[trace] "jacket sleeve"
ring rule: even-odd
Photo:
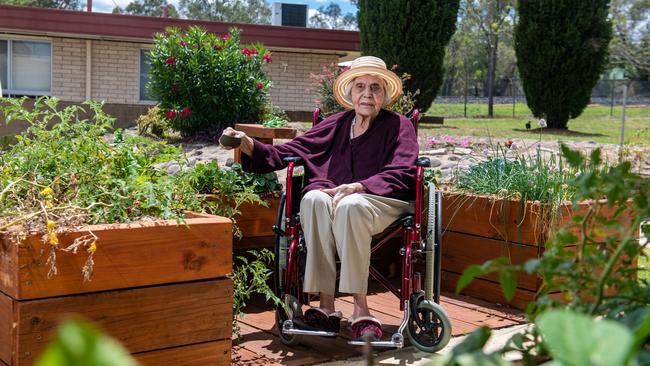
[[[327,145],[332,141],[338,119],[329,117],[302,135],[295,138],[289,142],[279,145],[272,145],[264,144],[254,139],[254,145],[252,157],[241,153],[241,162],[243,170],[259,173],[265,173],[285,168],[284,158],[294,156],[299,157],[306,161],[327,150]]]

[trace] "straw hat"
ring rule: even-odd
[[[363,56],[354,60],[350,66],[350,68],[338,76],[333,85],[333,94],[338,103],[345,108],[353,108],[353,104],[350,95],[346,95],[346,88],[351,81],[360,76],[367,75],[375,76],[380,78],[385,82],[386,92],[388,96],[388,103],[385,105],[390,105],[398,99],[402,92],[402,83],[400,78],[393,72],[387,69],[385,62],[380,58],[372,56]]]

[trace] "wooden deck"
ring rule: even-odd
[[[338,296],[336,302],[336,308],[344,313],[341,333],[337,338],[303,337],[303,344],[295,348],[287,347],[280,342],[275,327],[275,313],[270,304],[265,304],[262,299],[248,305],[246,315],[240,322],[242,339],[233,342],[232,357],[233,365],[304,365],[351,358],[362,355],[362,348],[346,344],[350,337],[345,316],[351,314],[353,309],[353,301],[351,296]],[[486,326],[495,329],[522,323],[523,319],[519,312],[512,309],[495,305],[469,297],[443,293],[441,303],[451,319],[453,336],[463,335],[481,326]],[[401,321],[402,314],[399,310],[399,301],[391,292],[371,291],[368,297],[368,303],[372,313],[382,322],[385,336],[396,331]]]

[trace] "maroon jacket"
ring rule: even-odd
[[[341,184],[359,182],[364,186],[366,193],[406,200],[413,199],[415,191],[415,165],[419,150],[416,133],[413,124],[404,116],[382,109],[367,131],[360,136],[350,139],[351,124],[356,112],[352,110],[342,112],[329,117],[302,135],[285,144],[273,146],[264,144],[254,140],[254,149],[252,158],[242,153],[241,158],[243,170],[264,173],[287,167],[282,158],[293,156],[302,157],[305,168],[306,185],[303,192],[321,188],[333,188]]]

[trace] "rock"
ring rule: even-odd
[[[431,166],[429,167],[434,168],[441,166],[442,164],[442,162],[440,160],[436,159],[431,159]]]
[[[426,150],[421,152],[421,154],[426,155],[442,155],[446,154],[447,151],[446,148],[438,148],[440,149]]]
[[[166,169],[169,174],[174,175],[180,171],[180,166],[179,164],[175,162],[170,162],[172,163],[168,165]]]
[[[228,158],[225,163],[226,168],[227,167],[231,167],[234,163],[234,158]]]
[[[199,156],[203,154],[203,151],[201,150],[196,150],[192,152],[191,155],[192,156]]]
[[[450,161],[456,161],[460,160],[460,157],[453,155],[449,156],[446,158]]]
[[[473,149],[457,147],[454,150],[454,154],[463,155],[467,155],[471,154],[472,150]]]

